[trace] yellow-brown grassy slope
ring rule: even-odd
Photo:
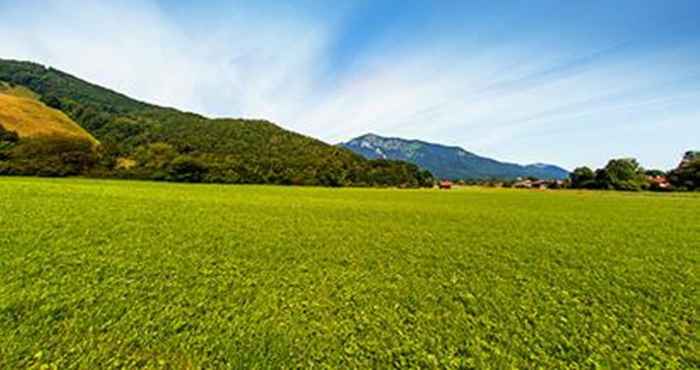
[[[0,87],[0,125],[8,130],[17,132],[20,138],[35,137],[62,137],[88,140],[96,144],[98,142],[86,131],[62,112],[51,108],[26,94],[19,94],[19,91],[13,91],[4,86],[4,88]]]

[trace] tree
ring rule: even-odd
[[[612,184],[613,182],[611,177],[606,168],[602,168],[600,169],[596,169],[595,174],[594,188],[597,189],[609,190],[613,190],[614,188]]]
[[[427,170],[418,170],[417,178],[418,180],[418,186],[421,187],[432,187],[434,184],[435,180],[431,172]]]
[[[644,171],[645,176],[657,177],[666,176],[666,172],[656,169],[653,169]]]
[[[15,143],[19,141],[19,137],[17,133],[6,129],[0,123],[0,143]]]
[[[97,156],[90,141],[58,137],[40,137],[24,139],[16,144],[10,151],[9,165],[13,168],[13,173],[23,175],[54,176],[67,176],[83,174],[97,162]]]
[[[613,159],[609,161],[605,168],[596,172],[596,181],[599,187],[603,188],[627,191],[639,191],[645,186],[646,182],[644,171],[636,160],[632,158],[623,158],[621,159]]]
[[[135,153],[135,158],[140,167],[155,170],[165,169],[178,155],[177,151],[170,145],[166,143],[154,143],[149,145],[138,147]]]
[[[181,155],[172,160],[168,167],[168,171],[171,181],[184,182],[201,182],[206,174],[207,168],[203,162],[187,155]]]
[[[327,168],[321,170],[319,177],[319,183],[324,186],[333,187],[343,187],[346,183],[346,174],[342,170],[335,167]]]
[[[669,175],[669,180],[673,186],[679,189],[696,190],[700,189],[700,155],[689,156],[687,153],[686,156],[677,169],[673,170]]]
[[[54,109],[61,110],[62,110],[63,107],[61,101],[55,95],[51,94],[46,96],[45,96],[41,99],[44,103],[47,106]]]
[[[697,159],[700,159],[700,151],[687,151],[684,155],[684,156],[680,165],[681,167],[685,164],[689,163]]]
[[[595,173],[588,167],[577,167],[570,175],[571,183],[571,188],[595,188],[596,178]]]
[[[9,149],[15,146],[15,144],[19,141],[19,137],[16,132],[7,130],[0,124],[0,161],[4,161],[9,159]]]

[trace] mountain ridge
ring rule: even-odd
[[[406,139],[398,137],[386,137],[372,133],[368,133],[337,145],[353,151],[369,159],[381,159],[404,160],[415,164],[422,168],[430,171],[436,177],[448,179],[499,179],[508,180],[520,177],[534,177],[546,179],[563,179],[568,177],[569,172],[559,166],[543,163],[536,163],[524,165],[499,161],[470,152],[459,146],[449,146],[417,139]]]

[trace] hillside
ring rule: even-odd
[[[235,119],[209,119],[200,115],[152,105],[82,80],[63,72],[34,63],[0,60],[0,81],[29,89],[38,95],[44,103],[63,112],[102,143],[98,167],[90,171],[106,177],[142,178],[158,180],[233,183],[262,183],[339,186],[359,186],[388,185],[417,186],[433,184],[431,175],[412,164],[383,160],[368,160],[351,152],[287,130],[267,121]]]
[[[97,142],[91,135],[68,117],[62,112],[48,107],[39,101],[29,98],[10,95],[0,92],[0,126],[7,130],[16,132],[20,138],[41,137],[61,137],[88,140],[94,143]]]
[[[452,147],[415,140],[407,140],[399,138],[387,138],[372,134],[368,134],[338,145],[371,159],[386,159],[406,161],[416,164],[429,171],[438,178],[453,179],[511,179],[530,176],[545,179],[563,179],[568,177],[568,171],[554,165],[536,164],[525,166],[511,163],[507,163],[476,155],[458,147]]]
[[[36,100],[40,99],[40,96],[24,86],[12,85],[8,83],[0,81],[0,93],[3,94],[32,99]]]

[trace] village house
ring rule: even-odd
[[[647,176],[647,179],[652,189],[656,189],[667,190],[671,188],[672,186],[667,177],[663,176]]]
[[[531,189],[532,187],[532,180],[527,179],[523,180],[521,179],[517,179],[519,180],[512,185],[514,188],[518,188]]]
[[[513,184],[513,188],[528,189],[537,189],[541,190],[562,188],[565,184],[563,180],[536,180],[526,179],[524,180],[520,180]]]
[[[450,181],[445,180],[441,181],[440,181],[438,185],[439,189],[445,190],[449,190],[452,189],[453,185],[454,184]]]

